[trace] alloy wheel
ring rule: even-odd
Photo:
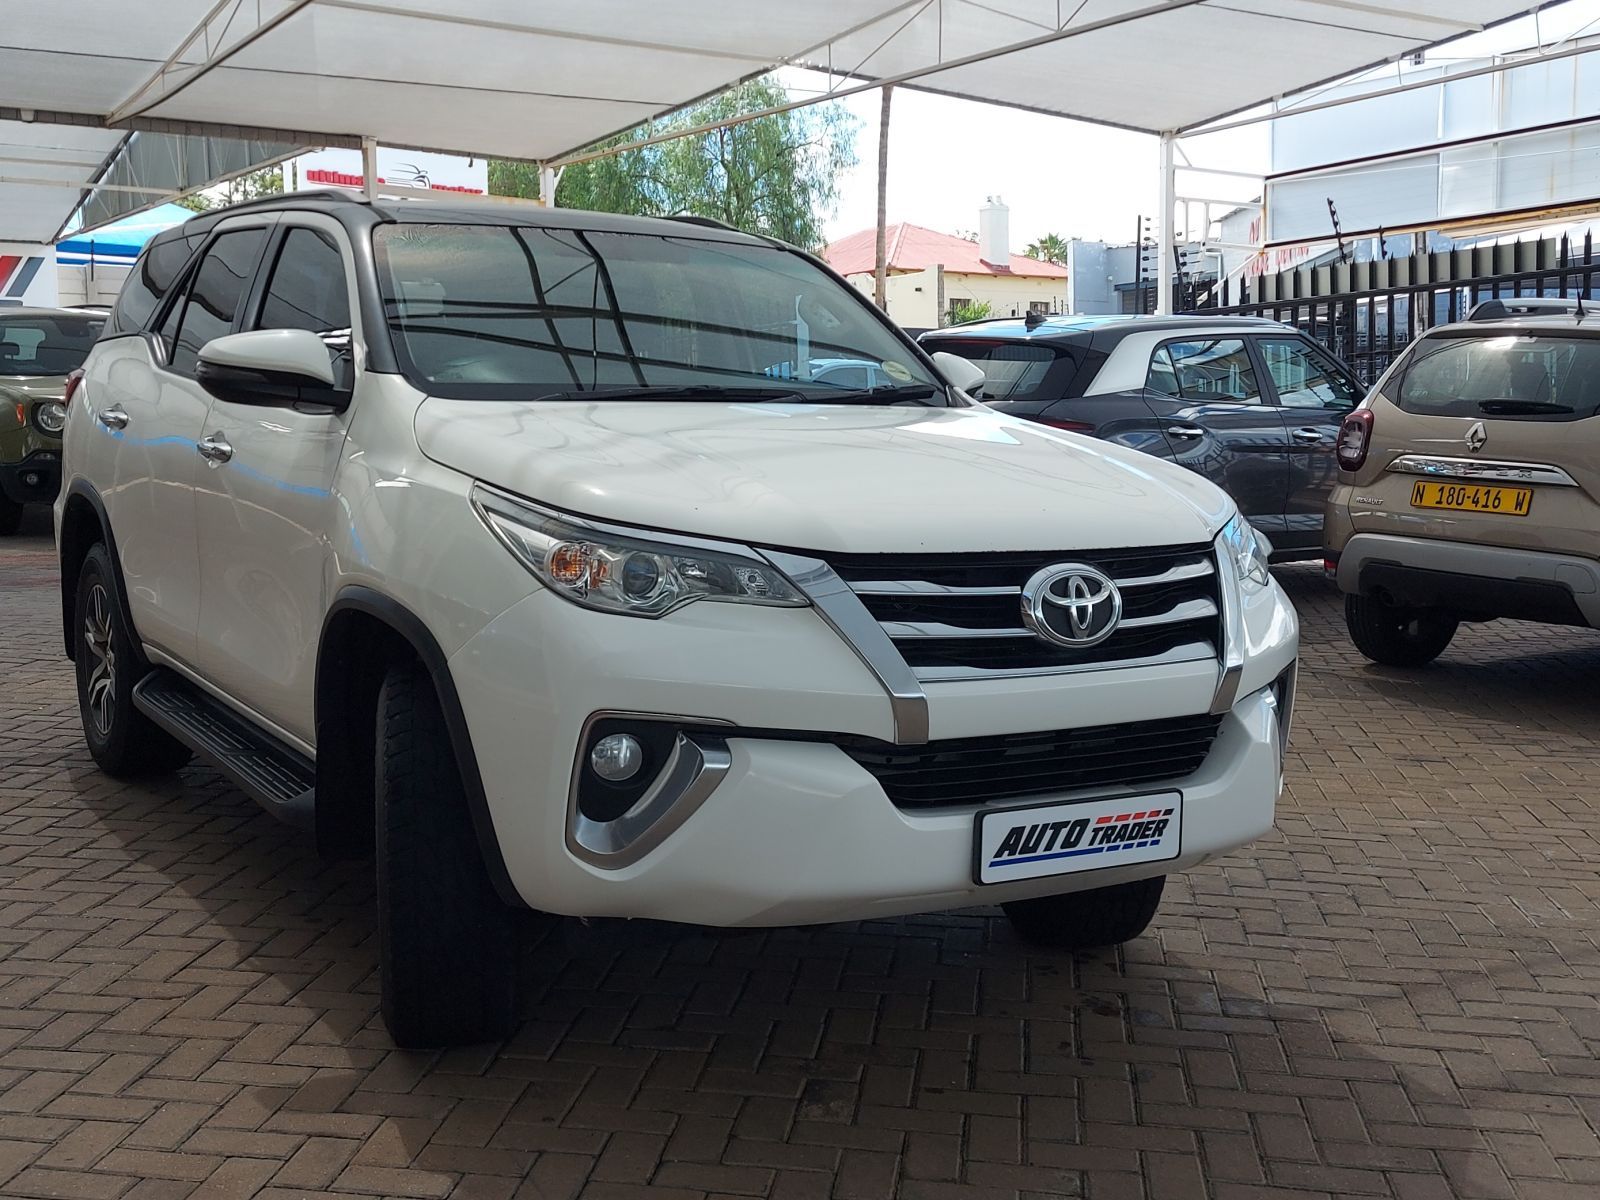
[[[85,616],[85,642],[92,658],[86,689],[87,706],[96,731],[102,738],[110,735],[114,716],[116,673],[116,657],[112,636],[110,600],[104,585],[96,582],[90,589],[88,610]]]

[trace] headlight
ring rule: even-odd
[[[54,401],[47,401],[35,405],[33,412],[33,419],[39,430],[52,436],[59,436],[63,430],[66,422],[66,409],[61,403]]]
[[[1265,587],[1270,579],[1269,570],[1270,542],[1249,524],[1242,515],[1236,515],[1219,534],[1217,539],[1224,560],[1232,565],[1242,591],[1248,595]]]
[[[702,600],[796,607],[809,603],[797,588],[770,564],[730,546],[711,543],[676,544],[655,539],[655,535],[591,526],[574,518],[557,515],[476,485],[471,496],[479,516],[521,563],[556,593],[587,608],[628,615],[657,618],[691,601]]]

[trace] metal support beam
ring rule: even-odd
[[[1176,133],[1166,132],[1159,136],[1159,170],[1158,241],[1153,274],[1157,290],[1155,309],[1156,315],[1170,315],[1173,310],[1173,266],[1176,241],[1176,167],[1174,153]]]
[[[820,95],[756,110],[739,116],[674,130],[598,150],[584,152],[581,148],[566,152],[551,161],[558,166],[574,165],[610,156],[629,150],[707,132],[761,118],[878,89],[886,85],[904,83],[1045,45],[1064,41],[1159,14],[1200,4],[1203,0],[1166,0],[1017,42],[878,78],[846,88],[836,89]]]
[[[561,171],[548,165],[540,167],[539,178],[539,201],[545,208],[553,208],[557,207],[556,195]]]
[[[377,143],[374,137],[362,137],[362,154],[364,192],[367,200],[371,202],[377,200],[378,190]]]
[[[264,15],[262,0],[219,0],[166,61],[114,109],[105,119],[105,125],[114,126],[142,115],[175,96],[310,4],[313,0],[277,0],[283,6],[270,15]],[[199,61],[185,61],[185,56],[198,45],[200,52]]]

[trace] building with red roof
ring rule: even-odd
[[[988,304],[991,316],[1008,316],[1065,311],[1068,271],[1061,265],[1010,253],[1008,208],[995,197],[981,209],[979,238],[972,240],[905,222],[890,225],[886,232],[888,314],[907,329],[921,330],[950,323],[952,312],[966,304]],[[868,229],[831,242],[821,253],[826,262],[868,296],[873,294],[877,231]]]

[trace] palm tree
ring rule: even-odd
[[[1058,234],[1050,233],[1029,244],[1025,251],[1026,256],[1059,265],[1065,265],[1068,257],[1069,240]]]
[[[874,297],[875,302],[880,309],[887,309],[886,283],[887,279],[887,243],[886,234],[888,157],[890,116],[893,84],[884,85],[882,93],[878,153],[877,208]]]

